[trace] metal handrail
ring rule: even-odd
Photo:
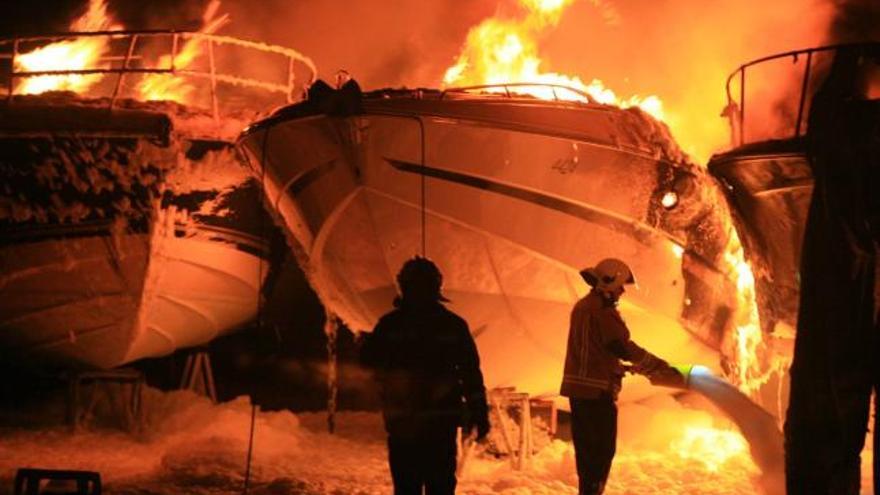
[[[563,89],[574,93],[584,98],[587,103],[594,103],[593,99],[588,93],[573,87],[560,84],[548,83],[539,83],[519,82],[517,83],[503,83],[456,87],[446,89],[441,92],[439,99],[443,99],[447,93],[462,93],[477,90],[482,90],[494,88],[500,88],[505,90],[505,94],[508,98],[512,98],[516,94],[522,94],[515,92],[511,93],[510,88],[523,87],[543,87],[550,88],[553,93],[555,101],[560,101],[556,89]]]
[[[311,59],[293,49],[225,36],[189,31],[165,30],[121,30],[115,31],[69,32],[0,39],[0,47],[12,44],[12,53],[0,53],[0,59],[10,60],[9,69],[6,75],[8,79],[7,102],[11,102],[15,94],[16,80],[42,76],[113,74],[117,76],[110,102],[110,108],[114,107],[119,96],[126,74],[169,74],[208,79],[210,83],[210,90],[212,113],[215,119],[219,118],[217,82],[284,94],[288,103],[294,102],[295,79],[294,70],[297,63],[306,67],[311,73],[305,87],[311,85],[317,78],[317,68]],[[122,61],[121,66],[100,68],[28,71],[16,70],[15,61],[20,54],[21,43],[52,42],[92,37],[106,37],[114,39],[129,38],[125,55],[102,56],[97,63],[110,63]],[[284,70],[288,73],[285,84],[271,82],[218,71],[215,61],[215,48],[224,45],[236,46],[265,53],[277,54],[286,58]],[[154,39],[171,37],[170,64],[164,66],[130,67],[133,60],[143,61],[143,57],[135,54],[138,43],[145,39]],[[207,53],[200,54],[208,58],[209,71],[175,67],[181,38],[204,40],[207,44]]]
[[[842,48],[880,47],[880,43],[876,42],[868,43],[852,43],[828,45],[785,52],[758,58],[741,65],[729,75],[726,81],[726,93],[728,105],[724,115],[729,117],[733,135],[738,131],[738,142],[732,142],[733,147],[745,144],[745,97],[746,69],[769,61],[791,57],[793,63],[797,63],[799,58],[803,55],[807,57],[800,90],[797,117],[793,138],[802,137],[804,111],[811,72],[814,68],[813,59],[815,54],[821,52],[836,51]],[[738,105],[731,93],[731,85],[738,75],[740,82],[740,96]]]

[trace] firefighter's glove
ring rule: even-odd
[[[658,370],[652,374],[648,374],[647,377],[653,385],[665,386],[679,388],[685,388],[687,385],[687,378],[677,369],[673,367],[666,367],[668,368]]]
[[[661,374],[667,372],[671,369],[670,365],[664,360],[655,356],[649,354],[639,363],[633,367],[633,371],[646,376],[650,378],[653,375]]]

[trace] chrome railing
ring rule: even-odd
[[[465,93],[478,91],[483,93],[502,94],[506,97],[510,98],[520,96],[529,96],[533,94],[527,91],[517,91],[517,89],[530,88],[544,88],[549,89],[555,101],[571,101],[571,99],[563,98],[559,98],[559,93],[556,91],[566,91],[575,94],[588,103],[594,102],[591,96],[587,93],[576,88],[560,84],[519,82],[520,83],[506,83],[479,85],[448,88],[442,91],[439,98],[442,99],[449,93]],[[502,91],[490,91],[493,89]]]
[[[217,120],[220,116],[221,97],[218,92],[218,84],[224,84],[282,95],[286,103],[292,103],[302,96],[296,93],[296,69],[298,64],[310,72],[309,79],[303,85],[304,89],[316,79],[317,70],[312,60],[293,49],[230,37],[204,33],[168,30],[122,30],[118,31],[73,32],[39,36],[19,37],[0,40],[0,61],[9,60],[3,66],[7,86],[6,91],[7,102],[11,102],[16,94],[17,83],[24,79],[43,76],[104,75],[116,75],[110,95],[102,94],[97,96],[109,96],[109,107],[114,107],[120,98],[125,97],[123,89],[126,78],[135,75],[163,74],[205,80],[209,86],[212,116]],[[74,69],[21,70],[16,64],[17,58],[28,52],[22,52],[22,45],[37,47],[50,43],[96,37],[107,38],[110,54],[99,56],[93,67]],[[217,50],[235,47],[249,50],[251,55],[245,63],[254,62],[253,57],[258,53],[280,56],[284,66],[275,68],[286,73],[286,81],[280,82],[243,76],[239,73],[220,70],[216,62]],[[207,69],[203,68],[204,63],[192,63],[179,67],[177,61],[181,51],[181,44],[192,39],[205,43],[206,49],[199,51],[198,58],[207,57]],[[167,52],[153,53],[148,58],[141,53],[146,41],[151,49],[163,42],[171,47]],[[165,58],[170,62],[160,67],[159,60]],[[96,96],[93,91],[88,91],[86,96]],[[128,95],[132,98],[139,99],[134,95]]]

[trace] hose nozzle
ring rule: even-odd
[[[691,373],[696,365],[671,365],[668,367],[646,376],[651,384],[661,386],[683,389],[689,388]]]

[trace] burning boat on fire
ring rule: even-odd
[[[768,57],[742,66],[729,80],[739,77],[740,99],[727,106],[738,147],[711,159],[708,171],[692,164],[677,148],[664,127],[639,110],[599,104],[584,93],[567,102],[558,94],[577,90],[548,84],[505,84],[436,90],[381,90],[363,93],[352,80],[335,90],[318,82],[305,100],[247,128],[239,142],[299,260],[324,303],[353,328],[368,329],[389,307],[394,293],[393,268],[418,252],[444,266],[446,295],[473,326],[489,385],[521,387],[531,394],[552,395],[558,382],[568,311],[583,289],[576,270],[596,259],[617,255],[633,261],[640,288],[620,310],[632,324],[635,339],[670,359],[711,364],[779,418],[787,405],[793,328],[809,328],[813,340],[800,338],[802,365],[791,386],[802,398],[788,410],[788,417],[803,420],[824,406],[828,424],[847,430],[856,460],[864,438],[871,386],[842,417],[830,406],[838,389],[820,386],[823,406],[806,405],[818,382],[829,379],[842,388],[868,382],[875,342],[870,336],[876,286],[872,253],[872,182],[876,149],[878,49],[876,43],[815,48]],[[790,135],[752,134],[745,140],[745,71],[755,64],[792,59],[805,61]],[[742,413],[755,405],[730,387],[744,401],[727,411],[752,442],[752,453],[767,477],[769,494],[782,490],[782,441],[775,418],[764,410]],[[853,319],[847,333],[860,347],[836,343],[823,355],[829,332],[839,332],[827,315]],[[822,165],[838,195],[810,200],[814,182],[810,168]],[[826,215],[806,238],[813,259],[800,267],[807,212],[812,209]],[[812,466],[798,458],[789,467],[809,484]],[[821,268],[817,252],[841,254],[837,268]],[[827,309],[826,317],[797,319],[816,310],[798,308],[798,300]],[[817,440],[788,457],[806,458],[827,444]],[[646,390],[630,383],[621,397],[625,401],[645,397]],[[828,360],[838,359],[843,373],[823,375]],[[806,446],[815,424],[807,423],[797,430]],[[759,269],[756,288],[744,255]],[[848,278],[847,262],[858,271],[858,285]],[[846,228],[837,225],[851,218],[868,220]],[[799,273],[812,277],[801,295]],[[534,98],[536,92],[554,99]]]
[[[314,81],[315,65],[295,51],[213,34],[227,21],[210,2],[200,32],[124,31],[107,15],[105,2],[93,0],[70,34],[0,40],[0,64],[10,66],[0,123],[0,352],[6,358],[78,368],[110,368],[208,342],[258,316],[270,266],[268,236],[277,224],[325,309],[355,331],[368,331],[395,299],[395,270],[413,254],[427,255],[441,266],[451,307],[467,319],[479,347],[487,384],[504,394],[516,386],[524,408],[536,396],[557,396],[571,306],[587,289],[577,270],[607,256],[626,258],[639,280],[620,308],[639,342],[670,361],[709,366],[683,366],[686,386],[699,391],[726,416],[720,421],[689,407],[706,402],[678,389],[667,395],[637,377],[624,387],[622,415],[645,416],[658,404],[676,410],[678,441],[654,447],[678,450],[682,463],[669,470],[676,483],[705,459],[709,472],[738,455],[747,467],[730,469],[741,485],[759,466],[772,493],[780,493],[782,443],[778,421],[788,401],[788,369],[798,314],[800,245],[814,180],[810,172],[810,105],[836,47],[791,52],[757,61],[794,60],[790,67],[769,77],[788,81],[797,69],[798,105],[783,110],[795,130],[779,139],[754,100],[756,84],[746,84],[746,63],[727,83],[734,149],[714,156],[707,169],[692,161],[674,141],[656,96],[618,99],[603,83],[539,71],[535,39],[517,37],[555,24],[566,2],[522,2],[523,19],[491,18],[468,32],[468,44],[445,73],[441,88],[381,89],[364,92],[341,70],[336,87]],[[328,373],[331,420],[336,406],[337,332],[327,324],[329,364],[313,374]],[[368,448],[352,457],[347,443],[346,492],[363,481],[350,475],[381,456]],[[242,400],[210,409],[210,429],[244,431],[243,423],[215,428],[213,420],[243,417]],[[211,476],[225,486],[238,485],[237,461],[215,466]],[[277,81],[250,79],[227,70],[244,62]],[[277,440],[298,429],[290,422],[259,424]],[[295,85],[297,65],[311,73],[305,84]],[[278,465],[297,473],[284,447]],[[82,45],[96,58],[84,62],[75,56]],[[642,459],[629,460],[628,473],[641,473]],[[476,62],[494,65],[485,74],[471,72]],[[200,465],[205,453],[182,450]],[[178,470],[180,455],[161,465]],[[40,448],[29,444],[24,450],[35,459]],[[252,406],[250,429],[262,415]],[[334,441],[322,436],[315,450]],[[558,483],[558,465],[547,484]],[[635,435],[657,426],[648,422]]]
[[[629,318],[637,340],[674,360],[735,368],[733,337],[743,303],[738,297],[736,265],[730,260],[742,252],[720,190],[704,170],[688,161],[661,125],[636,107],[626,110],[593,102],[587,94],[577,94],[582,101],[544,100],[521,94],[516,85],[445,90],[381,90],[360,94],[354,81],[336,91],[320,84],[313,86],[307,101],[286,108],[247,129],[239,143],[256,175],[262,177],[268,204],[286,228],[308,276],[325,304],[354,329],[370,329],[394,298],[393,269],[413,254],[425,253],[443,267],[447,296],[472,325],[491,386],[514,385],[535,395],[556,393],[570,306],[586,289],[576,272],[593,260],[614,255],[631,260],[640,285],[622,311]],[[630,385],[624,397],[638,398],[646,389]],[[544,91],[564,93],[573,89],[543,86]]]
[[[276,105],[294,98],[294,63],[313,70],[311,62],[294,51],[210,34],[227,19],[209,8],[202,32],[106,30],[115,28],[103,2],[93,2],[72,28],[92,28],[97,32],[11,39],[0,42],[9,63],[5,101],[0,111],[0,327],[4,355],[20,361],[89,368],[113,368],[146,357],[165,356],[174,350],[203,344],[248,322],[256,315],[262,284],[269,271],[266,220],[259,198],[260,186],[241,164],[231,144],[238,130],[258,112],[260,105]],[[284,83],[244,78],[223,68],[223,57],[239,56],[235,51],[252,51],[251,57],[268,56],[283,67]]]
[[[3,198],[2,303],[4,346],[31,359],[39,357],[91,367],[110,368],[144,357],[168,354],[177,348],[200,344],[247,321],[256,312],[256,292],[261,280],[260,265],[266,254],[266,242],[242,220],[255,218],[260,212],[252,206],[259,191],[238,165],[230,149],[211,142],[177,142],[162,147],[144,127],[142,136],[112,137],[78,131],[76,137],[4,135],[0,144],[5,152],[2,167],[5,192]],[[28,109],[35,115],[71,110],[53,105]],[[168,124],[166,115],[141,112],[142,116],[161,124]],[[90,110],[74,110],[77,120]]]

